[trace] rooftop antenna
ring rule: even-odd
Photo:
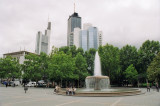
[[[48,14],[48,23],[49,21],[49,12]]]
[[[49,12],[48,14],[48,23],[49,21]]]

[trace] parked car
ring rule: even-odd
[[[18,80],[14,80],[16,81],[13,81],[16,86],[19,86],[20,85],[20,81]]]
[[[45,80],[40,80],[39,82],[38,80],[37,86],[40,87],[46,87],[47,84],[43,81]]]
[[[2,84],[5,85],[7,84],[5,83],[9,83],[7,81],[3,81]]]
[[[8,86],[16,86],[20,85],[20,83],[17,79],[17,81],[10,81],[8,82]]]
[[[13,81],[9,81],[8,84],[8,86],[11,86],[15,83]]]
[[[36,82],[31,82],[33,81],[29,82],[26,86],[31,87],[35,87],[36,86]]]

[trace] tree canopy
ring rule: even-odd
[[[150,81],[157,81],[155,82],[160,81],[160,53],[158,53],[158,54],[153,60],[149,66],[147,70],[147,74]]]
[[[132,63],[125,71],[124,73],[125,77],[129,82],[130,83],[134,84],[138,79],[138,73],[134,66],[133,65]]]
[[[64,84],[64,82],[69,83],[74,83],[78,86],[84,84],[86,76],[93,75],[94,71],[94,64],[95,54],[97,50],[93,48],[84,52],[82,48],[76,48],[76,46],[72,46],[70,47],[66,46],[59,48],[53,46],[52,49],[51,54],[48,55],[42,52],[40,55],[33,54],[29,54],[25,56],[24,64],[19,64],[18,58],[12,58],[10,55],[4,58],[0,58],[0,78],[8,79],[21,78],[28,80],[32,80],[37,81],[39,80],[52,81],[59,83]],[[121,48],[116,47],[112,45],[108,44],[99,47],[98,50],[100,56],[102,75],[109,76],[111,84],[118,85],[123,85],[122,82],[126,80],[133,84],[137,81],[137,79],[141,82],[145,82],[147,78],[151,81],[155,80],[159,81],[160,76],[159,72],[160,56],[159,51],[160,53],[160,44],[158,41],[154,41],[146,40],[138,50],[135,46],[126,45]],[[138,79],[142,79],[141,81]]]

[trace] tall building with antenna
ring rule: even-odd
[[[74,42],[74,28],[80,28],[81,30],[81,18],[78,14],[78,13],[75,12],[75,3],[74,5],[74,12],[70,17],[69,15],[68,21],[68,25],[67,38],[67,46],[73,46]]]
[[[45,29],[45,34],[43,35],[41,31],[38,31],[36,38],[36,42],[35,53],[40,54],[42,52],[47,53],[45,54],[49,54],[50,50],[50,42],[51,28],[51,22],[48,22],[48,26],[46,30]]]

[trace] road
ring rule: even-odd
[[[0,106],[160,106],[160,92],[158,92],[151,90],[151,92],[146,92],[145,94],[133,96],[129,96],[113,97],[79,97],[67,96],[57,95],[53,93],[53,87],[52,89],[46,88],[45,89],[41,88],[29,88],[29,89],[25,95],[25,93],[23,87],[9,87],[5,88],[4,86],[0,86]],[[143,88],[142,91],[146,91],[147,90]]]

